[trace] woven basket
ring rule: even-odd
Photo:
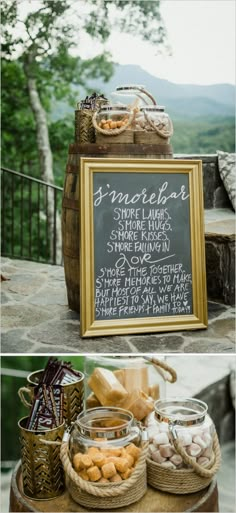
[[[99,510],[101,509],[108,510],[127,506],[140,500],[147,491],[146,461],[148,446],[146,445],[143,449],[138,462],[130,478],[119,483],[99,484],[95,484],[81,479],[72,467],[68,452],[68,443],[62,443],[61,450],[61,459],[65,471],[67,488],[74,501],[88,509],[88,510],[93,509]]]
[[[79,110],[75,110],[75,142],[81,143],[95,143],[95,131],[92,120],[94,113],[94,111],[89,109],[85,109],[81,110],[77,109]]]
[[[150,486],[159,490],[175,494],[187,494],[199,491],[209,486],[220,465],[220,449],[217,435],[215,434],[213,445],[213,455],[208,465],[196,470],[194,468],[182,469],[168,469],[164,468],[159,464],[147,457],[147,481]],[[185,450],[181,451],[181,456],[183,456]],[[189,463],[191,458],[186,455]],[[201,466],[196,465],[196,468]],[[179,452],[176,446],[177,452]]]

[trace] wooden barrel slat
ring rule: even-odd
[[[62,231],[63,253],[65,277],[69,307],[78,312],[80,311],[80,266],[79,262],[80,258],[79,237],[79,184],[80,162],[80,157],[121,158],[132,158],[169,159],[173,157],[171,145],[167,144],[133,144],[125,143],[104,144],[86,143],[82,144],[74,143],[69,146],[69,152],[65,176],[62,209]]]
[[[149,487],[147,492],[141,500],[127,507],[108,511],[145,513],[147,512],[151,513],[176,512],[219,512],[218,501],[218,493],[215,479],[208,488],[199,492],[187,495],[175,495],[157,491]],[[24,497],[22,490],[22,481],[20,464],[18,464],[12,476],[10,498],[10,512],[57,512],[87,512],[88,510],[73,501],[66,490],[59,498],[43,501],[37,501]]]

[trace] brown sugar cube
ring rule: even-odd
[[[130,444],[126,447],[126,452],[132,456],[133,456],[134,460],[137,460],[140,454],[141,450],[141,449],[137,447],[132,443]]]
[[[114,464],[115,463],[110,462],[102,466],[102,471],[103,477],[107,478],[108,479],[112,477],[116,474],[116,468]]]
[[[77,453],[73,458],[73,465],[76,471],[80,470],[81,468],[80,463],[81,465],[81,461],[82,453]]]
[[[87,454],[92,458],[92,456],[96,454],[100,454],[100,450],[96,447],[89,447],[88,452],[87,450]]]
[[[87,471],[88,476],[90,480],[91,481],[95,482],[99,480],[102,476],[100,469],[96,466],[91,466]]]
[[[81,456],[80,463],[81,468],[85,468],[86,469],[92,466],[93,464],[92,460],[90,456],[86,454],[84,454]]]
[[[103,477],[101,477],[98,482],[98,483],[102,483],[104,484],[107,483],[105,484],[109,483],[109,480]]]
[[[87,481],[89,481],[89,478],[86,470],[84,469],[85,470],[81,470],[78,475],[83,479]]]
[[[128,468],[125,472],[120,474],[122,479],[124,480],[129,478],[132,472],[132,470]]]
[[[91,454],[91,458],[93,463],[100,468],[106,463],[106,459],[107,459],[105,455],[104,455],[100,452],[93,454],[92,456]]]
[[[120,482],[122,481],[122,477],[118,474],[114,475],[111,479],[110,477],[110,482]]]
[[[117,461],[115,463],[116,470],[121,473],[127,472],[126,471],[129,467],[129,463],[127,459],[125,458],[117,458]]]

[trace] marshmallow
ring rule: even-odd
[[[203,466],[208,465],[210,460],[208,458],[201,456],[198,459],[197,457],[197,462],[198,464]]]
[[[162,457],[167,458],[169,458],[173,456],[174,455],[174,451],[172,446],[169,444],[165,444],[167,445],[160,445],[159,448],[160,453]]]
[[[205,449],[207,446],[206,442],[200,437],[202,436],[196,435],[194,436],[193,437],[193,442],[197,444],[203,449]]]
[[[181,455],[177,454],[174,454],[170,459],[170,460],[174,465],[178,466],[182,464],[183,463],[183,459],[182,459]]]
[[[201,447],[197,444],[193,443],[187,447],[186,450],[189,455],[193,457],[197,457],[202,451]]]
[[[189,446],[192,442],[192,437],[190,433],[186,430],[181,430],[178,434],[178,438],[182,445],[185,446]]]
[[[160,451],[156,450],[156,451],[152,453],[152,458],[155,462],[160,464],[164,462],[165,460],[166,462],[166,458],[162,457],[160,453]]]
[[[166,461],[162,463],[161,462],[161,466],[164,468],[171,469],[176,469],[176,466],[170,461]]]
[[[169,438],[167,434],[167,433],[162,432],[164,433],[160,433],[155,436],[154,435],[153,441],[154,445],[159,446],[157,445],[169,444]]]

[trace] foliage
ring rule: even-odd
[[[213,117],[211,118],[201,118],[200,120],[196,119],[194,121],[188,120],[174,120],[174,134],[172,138],[172,142],[174,153],[197,154],[215,154],[218,149],[227,152],[235,152],[235,141],[234,137],[235,131],[235,122],[234,118],[228,117]]]

